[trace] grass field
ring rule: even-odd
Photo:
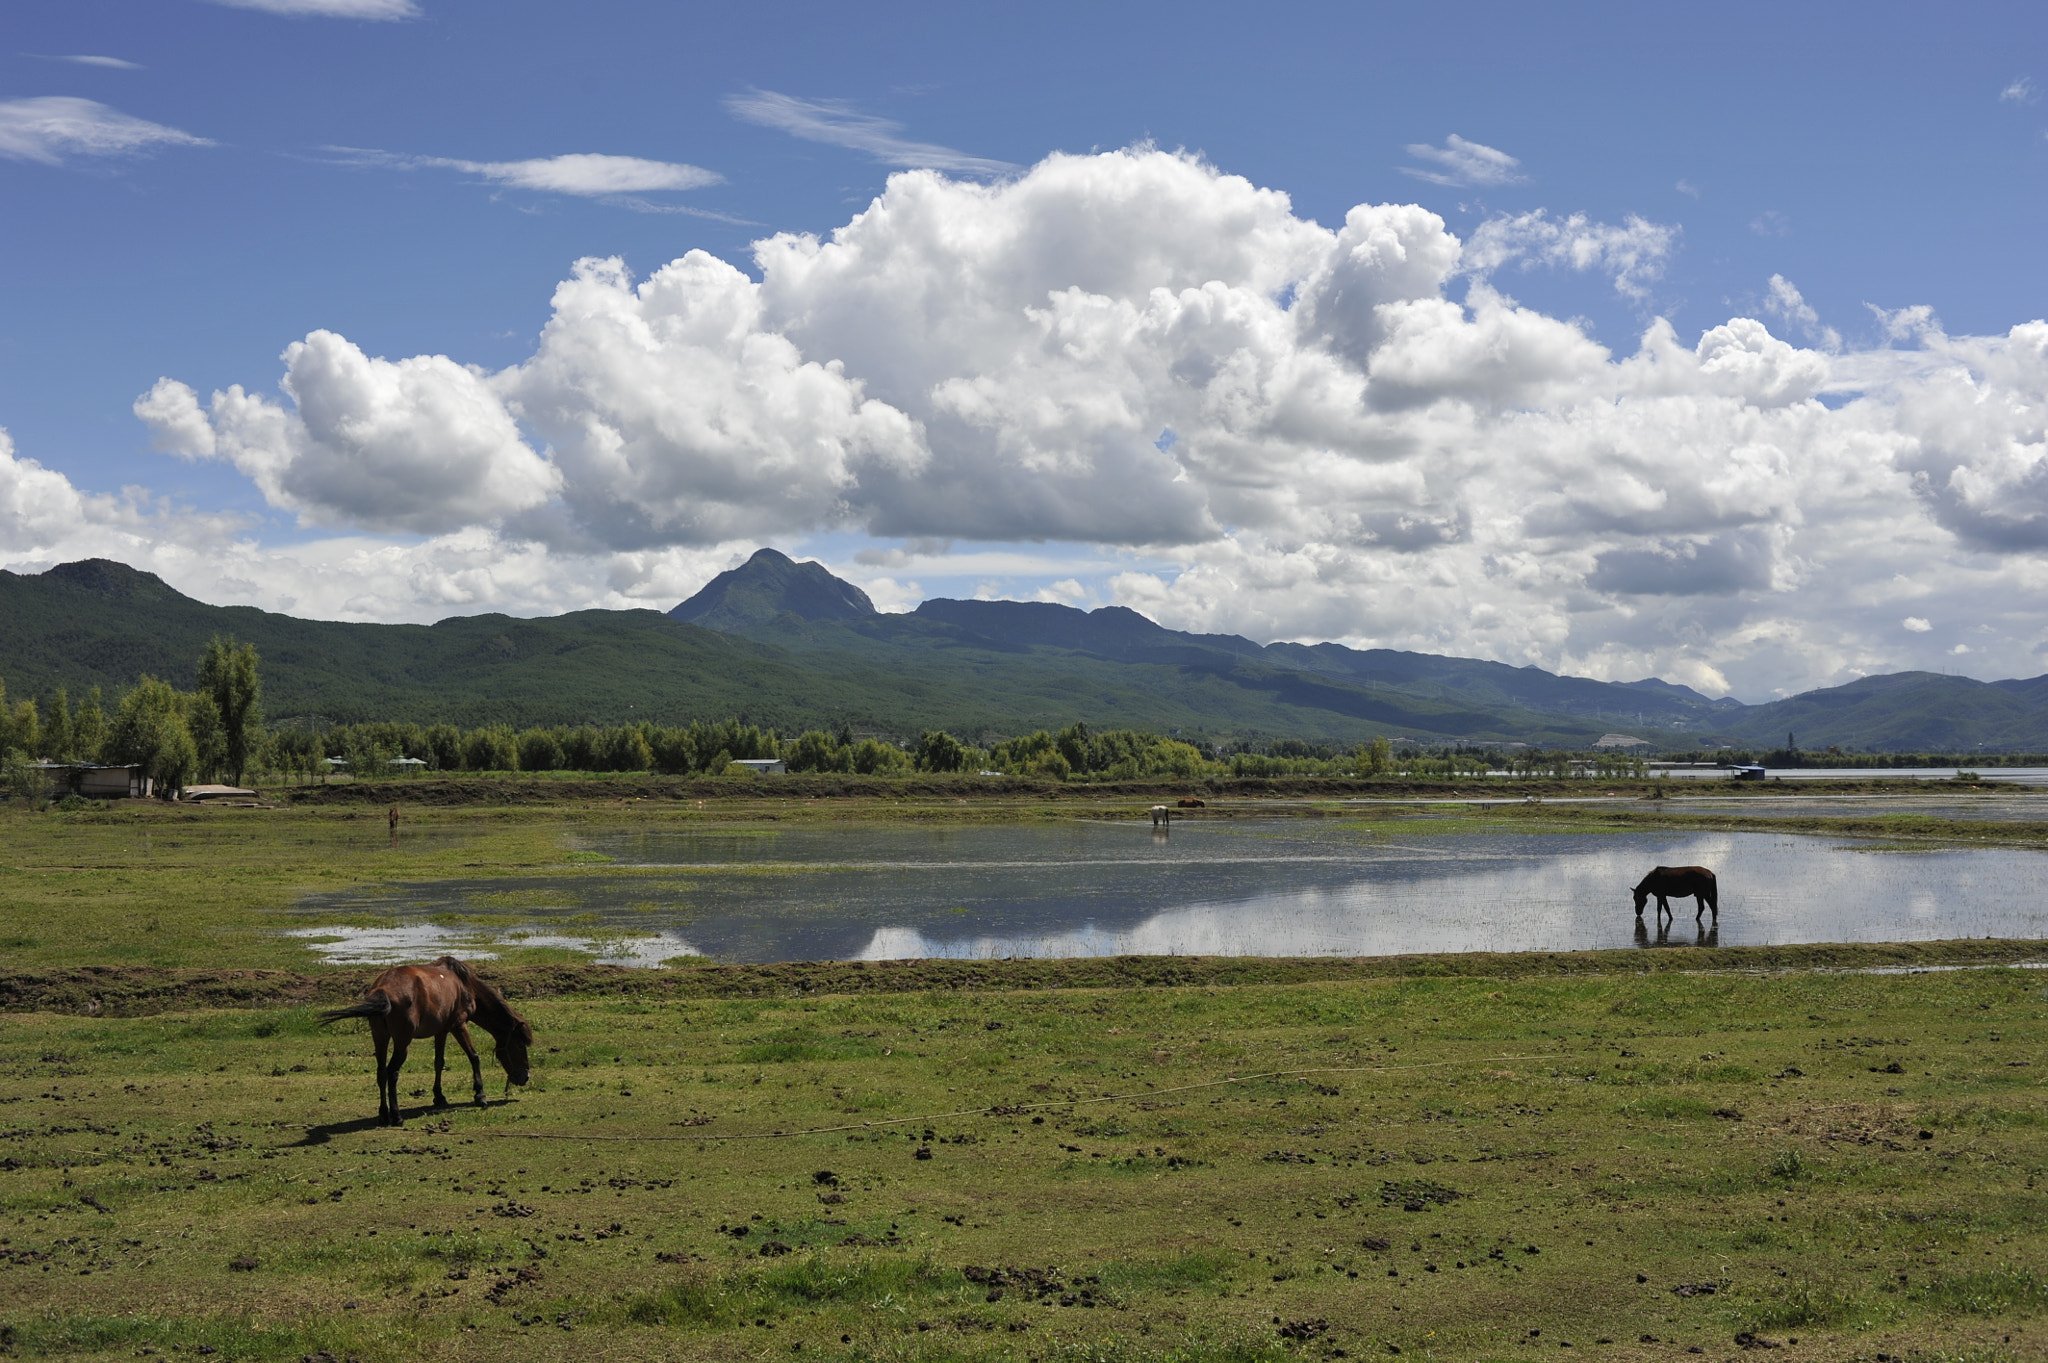
[[[407,1128],[376,1128],[365,1038],[319,1029],[306,1009],[191,1012],[122,1019],[15,1013],[0,1029],[0,1340],[19,1357],[284,1359],[967,1358],[1542,1358],[1569,1347],[1616,1359],[1728,1358],[1773,1341],[1782,1359],[2027,1359],[2048,1354],[2048,1110],[2042,1094],[2043,977],[2027,970],[1940,973],[1405,980],[1220,988],[963,991],[773,999],[536,999],[522,1004],[539,1036],[534,1083],[485,1109],[426,1107],[431,1063],[415,1050]]]
[[[507,1093],[486,1054],[491,1106],[430,1109],[431,1051],[413,1051],[407,1128],[376,1128],[367,1039],[354,1022],[323,1031],[313,1009],[359,988],[371,972],[323,969],[278,917],[306,893],[387,879],[613,874],[576,853],[578,831],[645,821],[1006,820],[1130,815],[1125,796],[978,801],[909,792],[902,798],[597,799],[407,808],[395,847],[378,806],[0,813],[0,1139],[0,1356],[248,1360],[611,1359],[1530,1359],[1591,1353],[1612,1359],[1989,1360],[2048,1358],[2048,1109],[2042,1089],[2048,974],[2008,966],[1873,974],[1870,969],[2038,960],[2031,942],[1292,961],[1130,960],[739,966],[624,973],[537,951],[488,964],[538,1031],[533,1084]],[[1432,831],[1707,826],[1644,804],[1630,807],[1433,808]],[[2048,844],[2048,825],[1785,819],[1738,825],[1940,843]],[[1208,810],[1398,822],[1415,809],[1219,800]]]

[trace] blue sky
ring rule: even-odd
[[[2048,22],[2034,5],[1315,5],[759,6],[374,0],[15,4],[1,52],[0,182],[13,210],[0,219],[0,417],[15,454],[67,479],[96,529],[12,531],[8,561],[28,568],[114,535],[194,594],[359,618],[430,618],[468,608],[541,612],[586,602],[519,586],[520,574],[470,545],[467,586],[406,591],[380,579],[337,597],[281,583],[345,573],[337,546],[389,557],[464,532],[580,558],[588,602],[653,604],[755,540],[818,553],[893,603],[973,591],[1128,604],[1191,627],[1472,652],[1604,675],[1654,671],[1751,695],[1909,665],[2031,675],[2048,619],[1957,610],[1993,582],[2030,589],[2040,537],[1982,516],[2033,487],[2026,421],[1939,470],[1953,507],[1914,458],[1946,439],[1875,413],[1829,450],[1900,434],[1889,454],[1913,558],[1897,574],[1807,541],[1832,493],[1773,491],[1774,508],[1746,526],[1717,511],[1698,528],[1634,519],[1569,565],[1541,526],[1485,541],[1486,508],[1434,503],[1443,483],[1511,477],[1480,459],[1518,410],[1568,411],[1613,385],[1588,377],[1578,397],[1488,390],[1489,414],[1464,433],[1356,436],[1459,448],[1397,478],[1382,459],[1342,524],[1281,523],[1212,499],[1198,516],[1120,537],[1086,515],[992,518],[958,507],[1019,492],[1003,479],[947,509],[865,493],[879,475],[832,473],[852,506],[621,530],[563,491],[549,531],[534,500],[472,499],[473,515],[409,521],[251,473],[266,455],[176,454],[132,408],[164,376],[206,395],[236,384],[279,403],[280,351],[321,330],[373,357],[437,356],[493,373],[528,362],[575,260],[617,255],[638,280],[696,248],[762,280],[751,243],[779,232],[830,236],[915,166],[977,188],[1019,182],[1047,156],[1157,147],[1290,198],[1292,217],[1336,233],[1353,205],[1419,204],[1466,246],[1466,272],[1428,286],[1477,317],[1472,280],[1606,347],[1614,373],[1658,317],[1689,350],[1730,318],[1760,318],[1778,340],[1833,359],[1804,400],[1915,411],[1935,402],[1896,388],[1959,362],[1928,338],[1996,338],[2048,312]],[[888,353],[804,328],[818,300],[763,325],[944,437]],[[1316,459],[1356,453],[1334,438],[1291,465],[1270,451],[1256,465],[1304,503]],[[1519,633],[1498,622],[1527,610],[1475,586],[1483,576],[1540,596],[1551,624]],[[235,572],[202,569],[192,553],[199,521],[244,546]],[[1085,279],[1090,242],[1077,239],[1024,301]],[[1487,222],[1519,224],[1490,273],[1471,274],[1474,237]],[[560,436],[538,427],[508,398],[534,460],[560,460]],[[1659,562],[1708,585],[1690,594],[1630,572]],[[1639,219],[1647,263],[1631,274],[1612,244]],[[91,510],[92,497],[134,486],[156,500]],[[99,121],[92,134],[50,132],[54,114]],[[537,163],[565,156],[636,158],[648,165]],[[1133,420],[1164,439],[1166,401]],[[1871,604],[1895,576],[1925,589]],[[1406,496],[1398,533],[1373,507]],[[1025,436],[998,430],[967,464]],[[430,459],[431,431],[391,459]],[[1188,460],[1228,442],[1186,435]],[[1425,552],[1400,535],[1439,525]],[[488,477],[554,478],[539,464]],[[1572,242],[1607,257],[1575,268]],[[1991,383],[2003,350],[1970,371]],[[326,558],[274,554],[318,542]],[[1543,237],[1576,214],[1591,227]]]

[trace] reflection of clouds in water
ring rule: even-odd
[[[1560,856],[1495,856],[1462,858],[1448,874],[1424,876],[1372,867],[1351,884],[1165,909],[1119,929],[1094,921],[1041,932],[1001,932],[941,924],[880,927],[855,954],[857,959],[1064,957],[1115,955],[1312,956],[1613,948],[1642,942],[1628,889],[1650,864],[1637,844]],[[1667,864],[1719,864],[1723,869],[1722,913],[1696,918],[1693,900],[1676,900],[1665,940],[1745,944],[1980,935],[1987,913],[2010,935],[2038,935],[2044,919],[2024,890],[2036,863],[1975,875],[1959,852],[1914,853],[1915,870],[1946,882],[1951,889],[1899,891],[1900,854],[1873,855],[1791,838],[1739,841],[1743,834],[1680,838]],[[1905,910],[1875,915],[1869,908],[1887,903]],[[1655,919],[1654,901],[1642,922]]]
[[[590,953],[601,964],[650,967],[672,957],[701,954],[695,947],[670,932],[641,937],[564,935],[522,929],[499,932],[416,924],[389,928],[322,927],[287,930],[283,935],[306,939],[328,964],[395,964],[443,954],[456,954],[475,960],[496,959],[501,949],[550,948]]]
[[[1626,947],[1638,939],[1629,888],[1653,865],[1705,864],[1720,872],[1722,945],[2048,936],[2048,911],[2035,890],[2048,863],[2039,852],[2005,849],[1864,852],[1840,840],[1769,832],[1433,833],[1419,822],[1387,828],[1260,820],[1176,826],[1170,844],[1130,825],[989,826],[938,831],[915,828],[814,828],[731,846],[730,874],[693,876],[687,901],[662,902],[643,879],[597,874],[567,879],[421,882],[307,897],[304,910],[325,918],[373,916],[394,926],[374,930],[300,929],[331,942],[330,961],[390,961],[472,949],[491,955],[517,944],[559,947],[634,966],[697,952],[732,961],[1100,956],[1113,954],[1322,956]],[[419,920],[495,907],[520,914],[519,938],[469,919],[444,929]],[[711,866],[719,849],[673,836],[635,846]],[[1669,940],[1694,940],[1694,904],[1678,899]]]

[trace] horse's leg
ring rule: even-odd
[[[376,1079],[379,1105],[378,1122],[383,1125],[390,1118],[386,1102],[386,1083],[387,1053],[389,1039],[387,1030],[373,1022],[372,1028],[376,1059]]]
[[[445,1060],[446,1032],[436,1034],[435,1041],[435,1059],[433,1097],[435,1108],[444,1107],[448,1105],[442,1086],[442,1076]]]
[[[480,1107],[487,1106],[482,1080],[480,1064],[477,1051],[472,1042],[465,1024],[459,1023],[452,1028],[453,1035],[471,1062],[473,1077],[473,1102]]]
[[[410,1038],[404,1037],[393,1037],[392,1056],[386,1072],[386,1085],[389,1096],[389,1126],[403,1126],[403,1119],[400,1107],[398,1085],[400,1071],[406,1059]]]

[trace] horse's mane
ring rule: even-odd
[[[498,990],[479,976],[469,965],[451,956],[444,955],[433,963],[447,969],[471,990],[477,1004],[474,1021],[495,1037],[502,1038],[509,1034],[518,1035],[522,1041],[532,1043],[531,1025],[516,1015]]]

